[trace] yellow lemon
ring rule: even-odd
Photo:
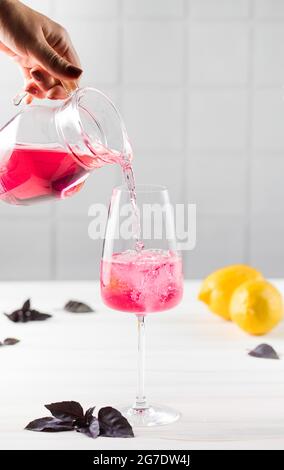
[[[214,272],[207,277],[203,282],[199,294],[198,299],[207,304],[211,311],[219,315],[225,319],[230,320],[230,315],[229,308],[231,297],[235,289],[241,285],[244,282],[251,279],[262,279],[262,274],[250,266],[242,265],[232,265]]]
[[[241,328],[245,331],[253,335],[262,335],[268,332],[279,323],[283,315],[283,300],[279,291],[271,284],[265,280],[251,280],[244,283],[236,289],[231,298],[230,309],[231,319]]]

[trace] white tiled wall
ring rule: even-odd
[[[101,88],[112,97],[122,111],[135,149],[137,181],[167,184],[175,202],[197,202],[197,249],[185,255],[185,272],[190,277],[199,277],[225,264],[237,262],[251,263],[263,270],[266,275],[284,276],[284,184],[284,104],[283,100],[284,68],[284,0],[80,0],[27,0],[26,3],[52,17],[67,28],[78,51],[85,71],[83,83]],[[119,170],[113,166],[91,176],[84,190],[74,198],[57,205],[51,204],[22,209],[0,205],[1,230],[0,247],[0,279],[78,279],[98,277],[101,243],[88,240],[88,207],[94,202],[107,202],[113,186],[122,179]],[[4,124],[14,112],[10,99],[21,86],[21,79],[14,65],[1,54],[0,59],[0,123]]]

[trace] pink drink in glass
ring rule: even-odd
[[[183,285],[182,262],[180,256],[173,252],[162,250],[145,250],[139,252],[131,250],[113,254],[111,261],[103,260],[101,266],[101,293],[105,304],[113,309],[144,315],[151,312],[158,312],[173,308],[181,301],[183,290]]]

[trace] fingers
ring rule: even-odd
[[[30,80],[32,78],[30,72],[30,68],[21,66],[20,65],[20,69],[24,79],[26,82]]]
[[[36,67],[32,69],[31,68],[30,74],[33,79],[37,85],[41,90],[46,92],[48,91],[56,85],[60,85],[60,81],[51,76],[49,73],[44,70],[39,68],[40,67]]]
[[[55,100],[65,99],[67,96],[67,94],[62,85],[56,85],[48,91],[46,96],[47,96],[48,99]]]
[[[47,99],[56,100],[62,100],[66,99],[67,95],[65,90],[64,89],[61,85],[56,85],[46,92],[44,92],[37,87],[34,83],[35,82],[30,82],[27,86],[26,84],[25,92],[26,90],[29,94],[25,100],[26,104],[30,104],[33,100],[33,98],[42,99],[49,98]]]
[[[81,69],[81,65],[79,57],[75,49],[69,36],[68,34],[66,41],[67,39],[68,43],[68,47],[64,54],[64,56],[68,61],[69,62],[74,65]]]
[[[65,99],[69,96],[59,80],[52,77],[49,73],[39,67],[35,67],[32,69],[23,68],[22,71],[26,81],[25,91],[29,92],[29,95],[26,100],[26,103],[30,104],[30,103],[34,97],[40,99],[49,98],[47,99],[58,100]]]
[[[31,104],[33,100],[33,96],[32,95],[28,95],[25,99],[25,104],[29,105],[30,104]]]
[[[54,84],[50,88],[46,88],[45,90],[41,89],[33,80],[30,80],[26,85],[25,90],[30,94],[28,95],[39,99],[43,99],[47,98],[53,100],[62,100],[67,98],[68,96],[61,84]]]
[[[70,37],[67,31],[63,29],[61,33],[61,39],[54,45],[49,43],[59,55],[63,57],[71,64],[75,66],[81,70],[81,65],[79,57],[73,45]]]
[[[32,97],[35,97],[39,99],[44,99],[46,96],[45,92],[40,89],[35,82],[31,79],[32,80],[28,80],[25,87],[25,91],[29,93]]]
[[[30,74],[33,79],[38,87],[44,92],[47,98],[52,99],[66,99],[68,96],[67,90],[65,88],[62,84],[60,80],[53,78],[49,73],[42,69],[36,67],[30,71]]]
[[[4,44],[1,41],[0,44],[0,51],[5,53],[6,54],[11,57],[14,57],[15,55],[15,53],[9,48]]]
[[[25,103],[27,104],[31,104],[33,100],[34,96],[40,99],[45,97],[45,96],[42,92],[37,86],[34,82],[31,76],[29,68],[21,66],[20,68],[25,81],[25,86],[23,90],[30,94],[25,98]]]
[[[51,75],[58,79],[71,79],[75,80],[79,78],[83,71],[78,67],[70,63],[65,59],[58,54],[47,42],[43,37],[41,41],[34,46],[32,51],[33,55],[39,64]]]

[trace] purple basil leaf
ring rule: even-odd
[[[25,311],[30,310],[31,303],[29,298],[25,303],[24,301],[24,303],[21,310]]]
[[[31,313],[30,320],[31,321],[42,321],[47,320],[47,319],[52,317],[52,315],[44,313],[39,312],[35,310],[31,310],[30,312]]]
[[[56,432],[69,431],[73,430],[73,426],[71,420],[68,424],[68,422],[63,422],[55,418],[51,417],[43,417],[45,418],[40,418],[30,422],[25,428],[25,429],[33,431],[42,432]]]
[[[96,407],[92,407],[87,410],[84,415],[77,418],[76,419],[74,422],[74,427],[77,429],[88,427],[93,417],[93,412],[95,408]]]
[[[85,421],[87,424],[90,423],[91,419],[93,418],[93,414],[95,407],[95,406],[90,408],[86,411],[85,416]]]
[[[64,305],[64,310],[65,310],[71,313],[90,313],[95,311],[88,305],[82,302],[74,301],[70,300],[72,301],[67,302],[65,306]]]
[[[276,359],[280,359],[279,356],[274,349],[269,345],[264,343],[257,346],[257,347],[248,353],[251,356],[259,358]]]
[[[51,413],[55,418],[66,421],[72,420],[73,421],[77,420],[84,423],[84,414],[82,406],[78,402],[74,401],[64,401],[50,404],[45,406]]]
[[[52,315],[39,312],[36,310],[29,310],[20,309],[22,310],[17,310],[13,312],[10,314],[5,314],[10,320],[16,323],[25,323],[31,321],[43,321],[51,317],[51,316]]]
[[[98,415],[98,419],[100,428],[100,435],[107,437],[114,437],[123,438],[134,437],[133,429],[125,417],[123,417],[121,413],[117,410],[111,407],[100,408]]]
[[[15,338],[7,338],[5,339],[3,344],[6,346],[9,346],[14,345],[20,342],[21,341]]]
[[[80,427],[76,427],[76,429],[77,431],[86,435],[89,437],[94,438],[94,439],[98,437],[100,433],[100,429],[99,422],[97,418],[92,416],[89,421],[88,425],[86,426]]]
[[[17,310],[9,314],[4,314],[8,319],[16,323],[21,322],[25,322],[27,321],[22,310]]]
[[[51,317],[51,315],[37,311],[38,310],[31,309],[31,304],[29,298],[23,305],[21,309],[15,311],[10,314],[5,314],[10,320],[16,323],[20,323],[18,322],[25,323],[31,321],[43,321]]]
[[[93,419],[93,412],[95,408],[96,407],[92,407],[87,410],[84,416],[81,417],[76,419],[74,422],[74,427],[81,432],[87,432],[82,430],[83,428],[85,431],[85,428],[89,427],[89,426]]]

